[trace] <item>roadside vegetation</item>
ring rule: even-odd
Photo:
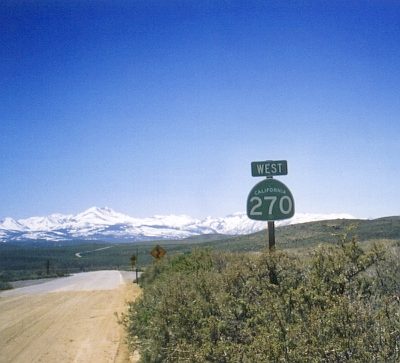
[[[10,283],[1,279],[1,276],[0,278],[0,290],[4,290],[11,289],[12,287]]]
[[[167,251],[167,256],[188,253],[195,248],[208,248],[213,251],[236,252],[260,252],[265,247],[266,232],[262,231],[257,233],[237,237],[218,235],[204,235],[181,240],[171,240],[136,242],[114,244],[103,241],[70,241],[60,242],[38,241],[12,242],[0,243],[0,281],[12,281],[26,279],[61,276],[76,272],[107,269],[131,270],[130,256],[138,254],[136,265],[140,270],[153,262],[150,252],[158,243]],[[387,217],[374,220],[335,220],[312,222],[280,227],[276,229],[276,236],[279,249],[292,254],[306,254],[320,244],[332,245],[354,222],[357,226],[354,231],[363,247],[371,246],[375,241],[383,241],[389,248],[400,241],[400,217]],[[79,258],[75,255],[79,252],[83,252]],[[107,246],[111,248],[101,249]]]
[[[338,243],[320,245],[308,254],[297,254],[281,252],[270,253],[266,251],[258,254],[221,252],[202,249],[168,258],[153,264],[145,272],[141,280],[143,295],[129,306],[129,312],[124,317],[124,323],[129,335],[129,342],[132,350],[139,349],[142,362],[387,362],[400,362],[400,286],[399,243],[394,244],[388,249],[375,244],[363,249],[355,239],[343,234]]]

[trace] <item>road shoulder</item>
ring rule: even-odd
[[[118,323],[118,317],[128,309],[127,303],[134,300],[140,293],[139,287],[131,282],[121,284],[116,289],[89,291],[67,291],[28,295],[0,297],[0,347],[2,363],[35,362],[49,363],[58,362],[91,362],[102,363],[135,361],[129,358],[129,353],[125,341],[126,334],[123,326]]]

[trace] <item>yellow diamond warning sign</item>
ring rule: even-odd
[[[158,245],[152,249],[150,253],[154,258],[159,259],[160,259],[165,256],[166,252],[166,250],[160,246]]]

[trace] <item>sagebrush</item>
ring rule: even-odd
[[[365,252],[354,240],[348,241],[344,240],[336,246],[320,247],[308,258],[300,258],[277,252],[271,254],[267,251],[258,255],[217,253],[206,250],[197,250],[190,254],[182,255],[154,264],[143,274],[143,296],[129,305],[129,312],[124,319],[132,349],[139,349],[142,362],[359,362],[398,362],[400,358],[400,269],[396,258],[386,253],[377,245]]]

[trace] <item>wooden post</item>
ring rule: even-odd
[[[139,284],[138,273],[138,264],[136,264],[136,270],[135,268],[136,274],[136,283]],[[136,261],[138,261],[138,249],[137,247],[136,254]]]
[[[268,221],[268,228],[269,246],[269,251],[272,252],[275,250],[275,230],[274,221]]]

